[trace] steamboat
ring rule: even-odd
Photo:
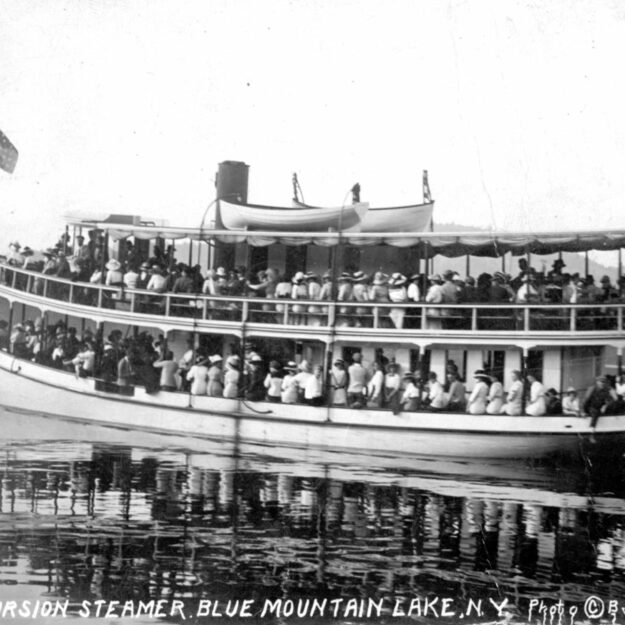
[[[625,232],[434,232],[424,229],[423,213],[434,206],[425,179],[423,203],[414,205],[414,227],[410,229],[410,206],[379,210],[358,201],[336,210],[302,205],[284,208],[247,204],[249,167],[242,162],[226,161],[219,165],[216,197],[197,228],[174,227],[127,215],[69,215],[60,246],[46,254],[79,257],[82,238],[94,246],[101,277],[89,282],[47,273],[16,254],[0,263],[0,317],[8,330],[0,354],[1,404],[9,409],[146,432],[180,434],[202,439],[244,441],[258,445],[382,455],[391,458],[538,458],[592,449],[620,453],[625,437],[625,417],[613,388],[614,402],[595,419],[586,416],[583,404],[598,376],[620,374],[625,337],[621,292],[608,299],[524,297],[524,301],[427,301],[428,281],[438,281],[433,265],[464,256],[468,275],[472,258],[487,257],[505,273],[521,257],[529,268],[536,256],[553,255],[577,257],[592,250],[613,250],[619,254],[625,243]],[[125,337],[156,336],[178,362],[186,353],[211,355],[211,362],[240,362],[240,387],[233,397],[143,384],[135,378],[128,383],[102,377],[98,369],[111,333]],[[249,288],[238,294],[211,293],[198,287],[186,292],[105,283],[106,268],[116,272],[132,250],[144,260],[176,247],[177,257],[165,261],[164,273],[174,273],[179,259],[203,274],[236,267],[249,276],[276,266],[296,281],[326,277],[328,297],[283,297],[277,291]],[[560,395],[573,388],[581,400],[577,414],[527,414],[528,394],[522,393],[520,414],[436,408],[426,400],[430,375],[444,382],[451,363],[469,398],[482,378],[493,376],[507,386],[513,371],[522,381],[530,375]],[[399,402],[333,401],[332,369],[335,362],[389,365],[416,389],[417,406]],[[245,365],[251,354],[266,367],[272,359],[298,366],[314,362],[321,370],[323,395],[308,403],[273,401],[247,393]],[[15,349],[9,332],[35,319],[35,332],[50,341],[74,328],[79,335],[93,337],[96,367],[85,376]],[[398,284],[412,277],[420,296],[408,302],[370,297],[364,301],[341,297],[339,285],[364,276]]]

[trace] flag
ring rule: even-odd
[[[8,138],[0,130],[0,168],[9,173],[13,173],[18,159],[18,151],[12,144]]]

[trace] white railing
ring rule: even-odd
[[[0,285],[6,285],[15,291],[28,293],[48,299],[102,309],[115,309],[137,314],[162,315],[169,318],[193,318],[198,320],[240,323],[247,322],[272,325],[306,325],[329,329],[333,327],[357,327],[396,331],[547,332],[565,333],[588,332],[623,332],[623,310],[625,303],[597,304],[503,304],[499,303],[433,304],[414,302],[405,304],[364,302],[335,302],[254,297],[210,296],[201,294],[163,293],[73,281],[0,264]]]

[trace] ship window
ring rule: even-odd
[[[286,252],[285,265],[288,276],[286,277],[291,277],[298,272],[306,272],[307,248],[304,244],[300,246],[286,246]]]
[[[351,364],[354,359],[352,357],[354,353],[361,353],[362,351],[360,347],[345,346],[341,349],[343,349],[342,357],[347,365]]]
[[[526,370],[527,374],[531,374],[535,375],[542,380],[543,370],[543,352],[536,350],[529,350],[528,353],[526,365]]]
[[[489,350],[484,353],[484,365],[486,370],[498,376],[498,377],[502,382],[504,378],[505,350]],[[541,363],[541,371],[542,369],[542,361]]]
[[[466,355],[466,350],[462,349],[447,349],[445,356],[445,360],[446,366],[451,360],[455,364],[458,369],[458,373],[461,380],[466,380],[466,364],[467,360]]]

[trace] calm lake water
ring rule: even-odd
[[[2,411],[0,527],[0,621],[61,622],[63,616],[76,622],[152,623],[239,622],[285,623],[420,622],[517,622],[542,621],[541,607],[552,610],[559,598],[568,624],[575,606],[574,622],[588,622],[593,609],[625,608],[625,480],[621,461],[594,461],[571,466],[533,466],[523,463],[489,464],[423,460],[401,461],[383,457],[314,453],[309,450],[247,446],[86,425]],[[625,615],[619,611],[617,622],[625,623]]]

